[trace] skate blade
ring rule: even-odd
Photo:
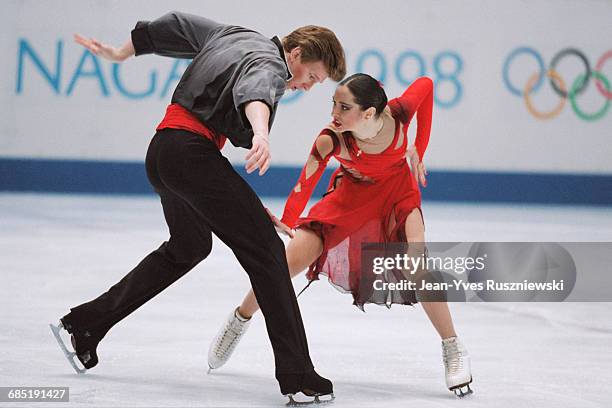
[[[308,396],[302,393],[298,394],[285,394],[290,399],[284,406],[290,407],[294,407],[314,405],[320,405],[329,404],[334,401],[335,397],[333,393],[332,394],[320,395]]]
[[[455,395],[458,399],[464,398],[473,394],[473,391],[470,386],[471,380],[470,381],[470,382],[460,385],[451,389],[450,389]]]
[[[83,368],[78,367],[75,360],[76,358],[76,353],[69,351],[64,342],[61,338],[60,331],[63,327],[61,323],[57,326],[53,325],[54,324],[49,324],[51,330],[62,351],[70,364],[76,372],[78,374],[84,374],[87,370]]]

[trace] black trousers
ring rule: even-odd
[[[282,387],[284,382],[298,382],[302,374],[313,369],[303,325],[288,269],[283,242],[278,236],[260,200],[251,188],[236,172],[214,144],[204,137],[182,130],[166,129],[156,133],[151,142],[146,156],[146,167],[148,178],[159,195],[170,234],[169,240],[147,256],[120,281],[96,299],[74,308],[62,319],[76,330],[88,331],[101,340],[111,327],[169,286],[207,257],[212,249],[212,232],[231,248],[239,262],[248,274],[258,302],[263,313],[274,353],[276,366],[276,376]]]

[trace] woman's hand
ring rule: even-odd
[[[428,174],[423,162],[421,161],[414,145],[411,145],[406,152],[406,156],[409,162],[412,172],[416,178],[418,183],[420,183],[423,187],[427,187],[427,182],[426,177]]]
[[[135,54],[135,51],[131,40],[119,48],[102,43],[93,38],[88,38],[84,37],[79,34],[74,34],[74,41],[86,48],[95,55],[114,62],[121,62]]]
[[[277,217],[272,214],[268,208],[265,208],[277,231],[278,232],[288,236],[288,237],[293,238],[294,238],[294,231],[286,225],[280,221]]]

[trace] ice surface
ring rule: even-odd
[[[0,386],[70,386],[70,407],[281,407],[285,402],[274,379],[272,354],[261,316],[257,316],[228,365],[207,376],[206,354],[210,340],[249,287],[248,280],[228,248],[216,239],[212,255],[182,279],[113,328],[98,348],[101,364],[83,376],[75,374],[60,351],[48,327],[73,306],[98,296],[167,238],[160,205],[155,198],[63,195],[0,194]],[[456,327],[472,357],[475,394],[467,401],[458,401],[445,389],[439,339],[421,308],[368,306],[365,314],[351,305],[351,299],[323,281],[313,284],[299,299],[316,370],[334,381],[337,398],[332,407],[532,407],[603,407],[612,404],[611,303],[483,304],[450,304]],[[424,203],[427,239],[436,241],[612,241],[612,218],[610,208],[438,204]],[[266,200],[266,205],[279,215],[283,207],[280,200]],[[307,282],[302,275],[293,282],[298,290]],[[22,403],[0,403],[4,406],[25,407]]]

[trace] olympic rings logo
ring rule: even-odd
[[[506,59],[503,68],[503,80],[510,93],[523,98],[528,111],[536,118],[545,120],[554,118],[562,111],[569,99],[572,108],[578,117],[587,121],[595,121],[601,119],[608,111],[612,97],[610,82],[602,73],[602,69],[607,60],[612,58],[612,50],[607,51],[598,60],[593,71],[586,55],[576,48],[566,48],[558,52],[552,59],[547,70],[541,55],[531,47],[519,47],[512,51]],[[539,67],[539,71],[532,74],[521,89],[513,85],[508,77],[511,63],[521,54],[526,54],[534,58]],[[537,110],[530,95],[540,89],[546,76],[553,90],[560,98],[556,106],[548,111]],[[605,99],[602,107],[597,112],[586,112],[579,107],[577,97],[585,91],[592,78],[595,83],[598,91]],[[562,59],[569,56],[577,57],[584,66],[584,72],[576,77],[568,90],[566,83],[556,69],[557,66]]]

